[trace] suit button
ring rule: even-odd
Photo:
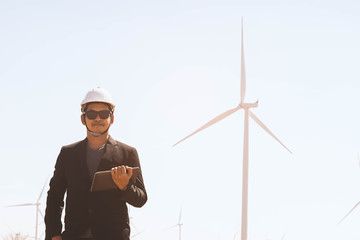
[[[91,214],[93,213],[93,210],[91,209],[89,209],[88,213]]]

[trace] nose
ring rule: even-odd
[[[99,112],[98,114],[97,112],[95,120],[101,120]]]

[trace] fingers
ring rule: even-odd
[[[133,172],[132,168],[127,166],[121,165],[122,166],[115,167],[111,169],[111,175],[114,177],[119,176],[124,174],[130,176],[131,178],[132,174],[132,170]]]
[[[113,167],[111,170],[111,175],[113,179],[115,179],[121,177],[123,175],[124,171],[122,168],[122,166],[117,166],[119,167]]]
[[[111,169],[111,173],[113,177],[114,176],[115,177],[120,175],[121,174],[120,167],[115,167]]]
[[[127,166],[121,165],[123,166],[118,166],[111,169],[111,175],[113,180],[120,190],[126,190],[127,186],[132,175],[132,168]]]
[[[133,170],[131,167],[126,166],[126,168],[127,172],[130,177],[132,176]]]

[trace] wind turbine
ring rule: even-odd
[[[137,232],[130,236],[131,240],[132,239],[144,232],[146,230],[139,231],[138,229],[133,222],[133,216],[132,218],[130,211],[131,213],[130,209],[131,211],[131,206],[129,209],[129,218],[130,224],[136,231]]]
[[[181,240],[181,228],[183,224],[181,222],[182,209],[182,205],[181,207],[179,217],[178,223],[177,224],[172,226],[167,229],[168,230],[169,230],[178,226],[179,228],[179,240]]]
[[[198,129],[175,144],[172,146],[174,146],[195,134],[222,120],[240,109],[244,109],[245,114],[244,127],[244,134],[243,157],[243,168],[242,191],[242,217],[241,236],[241,240],[247,240],[247,230],[248,190],[248,138],[249,120],[249,116],[262,128],[276,140],[285,148],[291,153],[291,152],[270,130],[266,127],[264,123],[259,120],[250,110],[250,108],[254,108],[258,106],[258,101],[253,103],[248,103],[244,102],[246,86],[245,73],[244,49],[243,44],[243,22],[242,20],[241,37],[241,75],[240,98],[240,104],[234,108],[228,110],[214,118]]]
[[[40,207],[40,200],[46,185],[48,178],[47,179],[38,198],[36,202],[34,203],[28,203],[15,205],[5,206],[8,207],[13,207],[30,206],[36,206],[36,218],[35,235],[35,240],[38,240],[38,218],[39,212],[43,219],[44,217],[39,207]]]

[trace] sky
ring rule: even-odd
[[[172,145],[221,113],[238,105],[240,101],[241,20],[243,16],[245,65],[246,69],[246,102],[260,102],[252,111],[294,154],[290,154],[250,118],[249,135],[249,185],[248,240],[290,240],[311,239],[351,240],[360,238],[360,208],[355,210],[338,226],[340,220],[360,199],[360,131],[359,124],[360,84],[360,18],[358,1],[262,1],[201,1],[93,1],[8,1],[0,1],[0,120],[2,136],[0,140],[0,238],[14,232],[34,237],[36,208],[32,207],[10,208],[3,206],[36,202],[45,183],[45,189],[40,199],[41,211],[45,210],[48,179],[52,174],[57,156],[62,146],[84,139],[87,133],[80,120],[80,104],[86,93],[99,85],[110,92],[116,105],[115,122],[109,131],[112,137],[138,149],[148,198],[146,205],[139,209],[130,207],[133,234],[142,232],[133,239],[178,239],[178,229],[170,227],[176,224],[182,211],[182,239],[213,240],[240,239],[241,217],[242,165],[244,114],[241,110],[176,146]],[[40,220],[39,235],[44,231],[44,224]]]

